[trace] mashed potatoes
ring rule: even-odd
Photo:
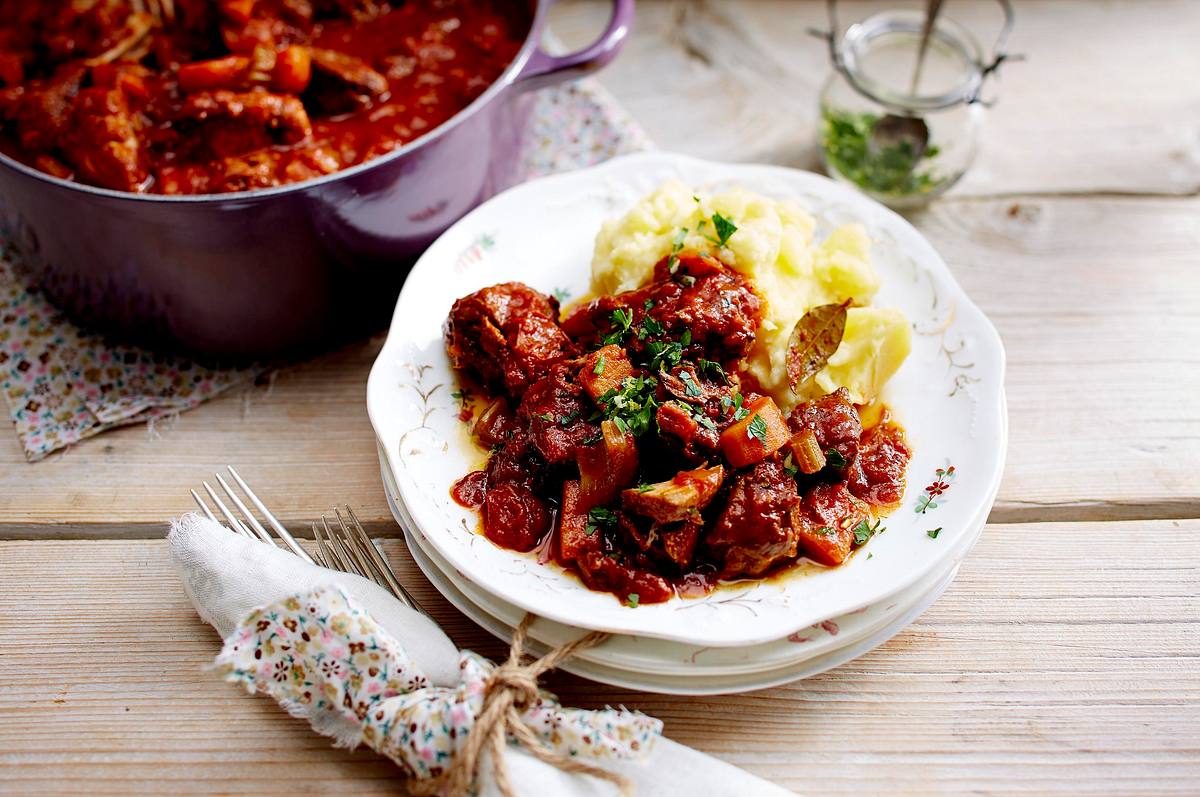
[[[696,193],[675,180],[661,186],[622,217],[606,222],[597,237],[592,267],[592,291],[597,294],[634,290],[649,280],[655,264],[669,254],[684,229],[683,249],[712,253],[747,277],[765,303],[763,323],[747,362],[747,369],[786,411],[805,396],[794,396],[788,385],[785,362],[789,336],[797,321],[812,307],[852,299],[842,342],[827,364],[806,387],[810,394],[823,394],[845,385],[857,404],[871,403],[911,349],[910,325],[899,311],[868,306],[880,283],[869,261],[870,242],[862,226],[854,224],[838,228],[818,245],[814,240],[815,221],[800,205],[790,201],[777,201],[739,189],[713,195]],[[715,245],[712,215],[718,213],[738,226],[724,248]]]

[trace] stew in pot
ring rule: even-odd
[[[516,56],[531,25],[526,4],[515,0],[408,0],[388,3],[371,0],[76,0],[62,3],[0,0],[0,151],[54,176],[123,191],[180,194],[234,192],[281,185],[328,174],[384,154],[444,123],[486,90]]]

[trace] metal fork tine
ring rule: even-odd
[[[417,608],[417,603],[400,583],[389,563],[377,549],[365,531],[351,507],[346,505],[346,510],[352,522],[352,528],[366,552],[372,563],[386,581],[387,585],[394,595],[411,608]]]
[[[339,511],[335,506],[334,510],[341,532],[341,539],[349,552],[360,572],[365,577],[375,582],[380,586],[390,590],[390,586],[386,582],[376,571],[365,551],[360,550],[361,546],[351,533]]]
[[[266,530],[257,520],[223,478],[220,474],[216,474],[216,479],[227,495],[242,514],[243,518],[247,521],[249,529],[253,531],[259,538],[276,545],[277,543]]]
[[[234,531],[255,540],[255,535],[248,530],[228,509],[208,482],[203,482],[202,484],[209,496],[216,504],[221,513],[226,519],[230,528]]]
[[[204,502],[196,491],[193,488],[190,492],[195,501],[206,516],[215,523],[220,523],[213,514],[206,503]]]
[[[311,523],[311,529],[318,548],[315,555],[320,565],[332,569],[336,569],[333,559],[316,523]]]
[[[322,522],[325,532],[337,553],[339,559],[342,564],[345,571],[366,577],[358,568],[342,541],[334,531],[328,524],[326,518],[322,515]]]
[[[253,504],[265,518],[286,545],[305,560],[314,563],[309,555],[287,530],[267,508],[232,466],[227,466],[228,471]]]

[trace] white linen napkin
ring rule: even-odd
[[[410,660],[424,672],[433,686],[451,687],[459,682],[460,652],[431,619],[402,605],[385,590],[363,578],[307,564],[289,552],[242,537],[195,513],[175,521],[168,536],[169,555],[200,618],[213,625],[223,639],[228,638],[253,609],[322,587],[336,587],[367,610],[378,625],[402,643]],[[792,793],[723,762],[662,737],[644,759],[625,761],[604,760],[599,764],[628,777],[641,797],[694,797],[699,794],[725,797],[788,795]],[[614,793],[613,785],[587,777],[565,773],[510,744],[504,755],[510,779],[523,796],[561,795],[565,797],[606,797]],[[499,796],[486,757],[481,768],[480,795]]]

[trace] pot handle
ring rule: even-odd
[[[611,62],[620,51],[633,21],[635,0],[613,0],[613,10],[606,29],[597,40],[590,45],[573,53],[557,56],[546,53],[539,45],[531,54],[515,82],[520,88],[532,90],[576,79],[597,70]]]

